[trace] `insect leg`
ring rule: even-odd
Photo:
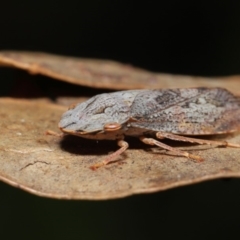
[[[58,133],[51,130],[47,130],[45,133],[46,135],[50,135],[58,137],[63,137],[64,135],[64,133]]]
[[[117,144],[121,148],[119,149],[113,153],[109,155],[106,159],[101,162],[95,164],[89,167],[93,170],[95,170],[100,167],[106,165],[111,162],[113,162],[116,158],[118,156],[122,154],[128,147],[129,146],[127,142],[123,140],[118,140]]]
[[[207,140],[192,138],[179,135],[177,135],[169,133],[161,132],[157,132],[156,135],[156,137],[160,139],[165,138],[171,139],[176,141],[180,141],[194,143],[210,145],[222,146],[227,147],[233,147],[240,148],[240,144],[228,143],[230,142],[225,141],[221,141]]]
[[[155,145],[162,148],[170,151],[177,154],[178,156],[182,156],[196,160],[197,162],[201,162],[204,161],[200,156],[194,155],[189,153],[172,147],[156,140],[152,138],[140,137],[140,140],[146,144],[153,145]]]

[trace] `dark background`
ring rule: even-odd
[[[106,59],[111,59],[159,72],[208,76],[240,74],[240,1],[139,1],[110,0],[68,1],[15,1],[2,1],[0,8],[0,49],[41,51],[65,55]],[[240,223],[240,181],[236,179],[218,180],[147,195],[140,195],[119,200],[105,201],[64,201],[41,198],[29,194],[1,183],[0,188],[0,233],[1,239],[13,239],[17,238],[28,239],[148,239],[156,238],[224,239],[239,235]],[[0,94],[7,95],[11,90],[15,77],[14,70],[0,68]]]

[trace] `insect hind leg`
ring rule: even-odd
[[[161,139],[165,138],[177,141],[181,141],[185,142],[196,143],[200,144],[211,145],[227,147],[231,147],[240,148],[240,144],[228,143],[230,142],[224,141],[220,141],[208,140],[193,138],[183,136],[179,135],[177,135],[169,133],[161,132],[157,132],[156,135],[157,138]]]

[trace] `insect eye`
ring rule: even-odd
[[[115,122],[113,123],[108,123],[104,125],[104,131],[115,131],[120,129],[121,128],[121,124]]]

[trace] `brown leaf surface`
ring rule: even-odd
[[[43,101],[36,101],[18,100],[2,98],[0,102],[0,179],[12,185],[41,196],[70,199],[106,199],[122,197],[138,193],[147,193],[221,177],[240,177],[240,149],[228,148],[215,148],[211,147],[177,143],[172,141],[167,142],[173,146],[183,148],[201,156],[206,160],[202,163],[197,163],[182,157],[175,157],[165,151],[155,147],[146,146],[137,139],[129,139],[130,147],[121,157],[122,161],[110,164],[95,171],[90,170],[89,166],[103,159],[108,153],[117,149],[116,142],[86,140],[79,137],[67,136],[62,139],[44,134],[47,129],[57,131],[57,124],[61,115],[65,108]],[[224,136],[231,142],[240,143],[240,134]]]
[[[34,52],[33,52],[0,51],[0,65],[5,66],[11,66],[26,70],[33,74],[42,74],[56,79],[75,84],[98,88],[115,89],[117,90],[122,89],[158,88],[196,87],[201,86],[224,87],[232,91],[240,91],[240,76],[236,76],[216,78],[210,78],[162,74],[150,72],[124,64],[112,61],[103,60],[85,59],[70,57],[66,57],[43,53]]]

